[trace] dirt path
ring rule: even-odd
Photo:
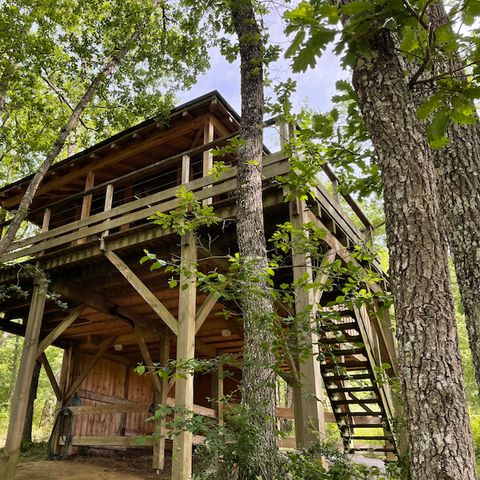
[[[121,460],[109,458],[84,457],[78,457],[74,459],[56,462],[43,460],[22,462],[18,465],[15,480],[115,480],[119,479],[124,480],[161,480],[170,479],[168,472],[159,475],[155,475],[149,466],[142,461],[136,462],[131,460],[127,462]]]

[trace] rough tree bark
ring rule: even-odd
[[[97,90],[104,81],[112,76],[128,53],[134,49],[142,35],[148,25],[152,12],[161,4],[161,0],[152,0],[152,8],[149,12],[142,20],[130,37],[126,40],[125,45],[117,51],[92,80],[90,84],[73,110],[67,122],[60,132],[52,148],[36,172],[26,190],[20,203],[17,211],[12,219],[7,231],[0,241],[0,258],[7,250],[15,238],[16,233],[27,216],[28,210],[39,187],[49,169],[62,150],[70,133],[75,130],[80,120],[81,116],[93,98]]]
[[[353,82],[364,118],[377,154],[382,171],[388,247],[390,252],[390,275],[397,322],[398,355],[408,436],[412,480],[423,480],[427,478],[472,480],[476,478],[472,437],[467,409],[450,281],[446,245],[442,235],[434,172],[423,126],[416,116],[416,109],[405,81],[400,61],[395,52],[394,43],[388,31],[381,30],[371,35],[371,58],[359,55],[353,73]]]
[[[273,306],[267,293],[269,288],[261,273],[265,271],[268,262],[264,227],[262,189],[263,118],[264,96],[263,61],[263,44],[261,32],[257,23],[252,2],[248,0],[231,1],[231,15],[240,46],[241,74],[241,92],[242,116],[240,128],[240,138],[242,142],[238,152],[237,223],[237,235],[240,255],[246,266],[246,287],[240,301],[244,322],[244,336],[245,340],[243,366],[242,401],[252,415],[254,438],[250,439],[255,448],[255,453],[249,461],[249,465],[244,466],[240,472],[240,478],[251,480],[259,478],[268,480],[274,478],[275,428],[274,422],[275,394],[274,356],[269,347],[274,341],[272,323]]]
[[[451,124],[447,131],[451,142],[442,149],[436,149],[431,152],[437,175],[437,186],[444,227],[452,255],[465,314],[477,384],[480,389],[480,122],[474,124]],[[461,84],[464,80],[464,63],[456,52],[450,56],[438,49],[433,56],[431,68],[420,78],[420,83],[412,86],[412,94],[418,106],[424,103],[437,90],[435,81],[426,82],[426,79],[450,72]],[[449,19],[441,1],[429,6],[427,12],[434,32],[440,26],[449,24]]]

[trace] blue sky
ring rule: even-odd
[[[299,110],[305,103],[311,108],[323,111],[328,109],[331,104],[330,100],[335,93],[335,83],[338,79],[347,77],[347,73],[341,69],[338,59],[329,49],[318,61],[315,69],[310,70],[302,74],[293,75],[289,67],[289,61],[283,58],[270,67],[270,77],[275,81],[286,80],[289,76],[297,81],[297,91],[293,98],[294,109]],[[218,90],[235,109],[240,113],[240,75],[238,62],[231,64],[226,61],[217,49],[211,49],[211,69],[199,78],[197,84],[188,91],[177,93],[179,103],[186,102],[213,90]],[[270,38],[272,42],[279,45],[285,50],[290,43],[283,33],[283,22],[278,14],[272,14],[265,21],[270,33]]]

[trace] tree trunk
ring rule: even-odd
[[[367,127],[377,153],[382,172],[388,245],[390,253],[390,275],[396,315],[399,366],[405,406],[405,416],[408,434],[411,471],[413,480],[435,479],[472,480],[476,479],[472,436],[468,416],[449,273],[447,252],[440,224],[440,211],[436,190],[434,168],[430,158],[424,127],[417,118],[415,106],[405,81],[402,68],[389,32],[382,30],[370,39],[371,57],[358,56],[353,75],[353,82]]]
[[[240,130],[241,145],[238,152],[237,223],[237,235],[240,255],[244,263],[245,287],[241,302],[244,325],[244,348],[242,394],[242,402],[251,415],[253,436],[250,440],[253,447],[252,455],[247,464],[240,466],[240,479],[274,479],[276,445],[274,417],[275,405],[275,381],[274,368],[275,358],[270,348],[274,340],[272,323],[273,311],[272,303],[268,294],[269,288],[265,278],[268,261],[264,228],[262,189],[263,117],[264,98],[263,59],[263,41],[251,0],[231,1],[231,15],[240,46],[242,115]]]
[[[22,441],[28,442],[32,442],[32,431],[34,415],[34,407],[35,401],[37,394],[39,378],[41,367],[41,363],[37,360],[35,363],[32,376],[32,381],[30,389],[26,413],[25,418],[25,422],[22,435]]]
[[[451,124],[448,130],[450,143],[442,149],[436,149],[431,152],[437,175],[437,186],[444,227],[452,255],[465,314],[477,384],[480,390],[480,182],[480,125],[478,120],[476,124],[468,125]],[[457,53],[449,57],[441,51],[437,51],[433,60],[433,68],[423,76],[431,77],[448,72],[456,72],[451,75],[459,82],[464,82],[464,64]],[[450,22],[442,3],[442,1],[429,6],[428,15],[435,29]],[[422,83],[413,86],[413,95],[418,106],[425,102],[436,90],[435,81]]]
[[[152,0],[152,9],[143,19],[121,49],[110,59],[93,79],[71,114],[67,122],[60,132],[51,150],[33,177],[25,192],[17,210],[4,236],[0,241],[0,257],[5,254],[8,248],[14,240],[16,234],[22,223],[27,217],[29,208],[40,185],[49,169],[62,150],[70,133],[75,130],[80,120],[81,116],[95,95],[97,90],[103,82],[112,76],[128,53],[136,47],[139,39],[148,25],[152,13],[160,4],[162,0]]]

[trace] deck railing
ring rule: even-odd
[[[192,158],[218,147],[226,145],[236,134],[230,134],[212,142],[196,147],[161,160],[139,169],[52,203],[40,210],[31,210],[30,215],[40,215],[43,211],[43,222],[38,234],[13,242],[2,260],[6,262],[40,255],[81,244],[92,238],[103,239],[114,232],[128,230],[131,225],[146,222],[147,217],[157,212],[167,212],[177,206],[178,202],[176,195],[180,182],[167,183],[161,180],[162,174],[169,168],[181,168],[181,183],[189,190],[193,191],[198,199],[214,204],[236,190],[236,168],[232,167],[224,174],[218,178],[214,178],[210,175],[187,181],[193,176],[184,170],[191,168],[190,162]],[[336,198],[338,180],[327,164],[323,168],[332,184],[333,196],[320,182],[312,193],[321,208],[343,232],[352,243],[362,242],[365,238],[364,232],[370,232],[373,227],[350,195],[343,195],[345,200],[364,227],[361,231],[345,213]],[[288,158],[281,152],[265,155],[263,165],[264,182],[276,185],[275,178],[288,172],[289,168]],[[131,195],[127,199],[123,194],[121,201],[115,200],[115,195],[129,183],[136,182],[139,186],[147,176],[150,180],[158,178],[158,182],[153,189],[144,189],[140,198]],[[86,200],[95,200],[89,216],[71,221],[67,212],[74,207],[77,211]],[[61,225],[51,229],[51,220],[54,216]],[[285,142],[280,138],[279,146]],[[0,226],[7,226],[8,220]]]

